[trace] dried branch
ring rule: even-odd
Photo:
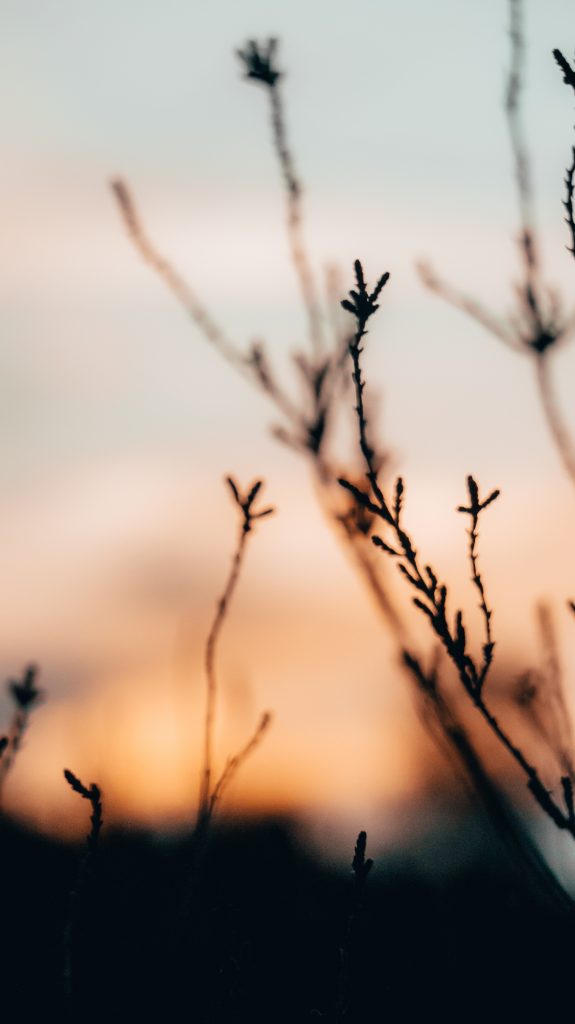
[[[343,478],[341,484],[372,510],[377,508],[377,515],[394,536],[393,548],[376,535],[371,540],[390,557],[395,557],[401,573],[416,594],[412,601],[428,619],[432,629],[450,658],[465,692],[491,730],[519,766],[526,777],[528,788],[539,805],[560,829],[568,830],[575,839],[575,823],[568,809],[566,813],[544,786],[536,767],[532,765],[487,705],[484,696],[484,686],[493,658],[494,643],[491,630],[491,616],[477,562],[477,526],[480,514],[497,498],[499,491],[492,491],[487,498],[480,500],[477,484],[468,476],[469,506],[460,506],[459,511],[471,516],[470,553],[473,583],[480,595],[480,607],[484,618],[485,636],[481,662],[476,661],[469,651],[462,610],[456,610],[453,626],[449,621],[447,607],[448,588],[438,578],[431,566],[422,565],[409,535],[403,527],[400,519],[403,484],[399,479],[396,486],[396,499],[392,511],[379,484],[371,456],[372,449],[366,439],[367,430],[362,395],[365,387],[360,361],[363,350],[360,343],[366,332],[365,301],[351,304],[345,299],[341,305],[355,316],[356,334],[350,349],[357,400],[356,408],[360,448],[363,455],[372,498],[364,498],[363,493]],[[355,271],[358,283],[364,279],[361,264],[356,260]]]
[[[326,455],[326,441],[347,383],[346,362],[350,338],[341,313],[339,300],[340,290],[336,273],[332,268],[327,281],[327,303],[334,348],[326,359],[318,355],[320,315],[313,282],[306,270],[310,262],[304,250],[303,262],[299,255],[303,243],[301,228],[301,189],[286,140],[285,121],[278,84],[281,74],[275,64],[277,45],[271,40],[266,46],[248,45],[240,55],[247,77],[268,86],[272,99],[272,122],[274,143],[288,198],[288,227],[291,249],[310,327],[311,359],[298,354],[294,361],[304,385],[302,403],[296,406],[279,384],[263,344],[255,341],[246,357],[222,332],[178,272],[161,256],[146,234],[132,196],[123,182],[114,183],[114,192],[130,237],[136,248],[182,303],[207,340],[254,386],[270,399],[287,422],[274,428],[274,437],[299,453],[309,457],[320,504],[328,522],[333,526],[395,641],[398,661],[414,694],[418,709],[423,715],[421,694],[400,654],[408,639],[407,628],[389,588],[382,561],[368,540],[375,521],[373,514],[350,495],[343,508],[338,480],[342,472]],[[481,761],[467,736],[467,745],[453,742],[451,723],[457,720],[459,735],[466,735],[453,707],[447,716],[445,707],[437,701],[424,712],[426,720],[434,719],[434,733],[442,736],[472,782],[477,775]],[[379,471],[388,461],[384,452],[373,452],[373,441],[370,437],[374,470]],[[489,781],[484,771],[485,782],[479,793],[488,791]]]
[[[344,520],[350,508],[342,511],[337,479],[340,474],[325,455],[326,443],[346,378],[345,361],[349,340],[341,320],[335,313],[335,272],[331,271],[328,281],[328,299],[333,337],[333,349],[328,356],[320,358],[312,340],[312,358],[297,354],[293,359],[304,386],[302,402],[295,404],[279,384],[263,343],[254,342],[247,354],[227,338],[196,297],[187,282],[160,254],[145,232],[133,198],[125,183],[117,180],[112,187],[131,240],[142,257],[160,276],[183,305],[205,337],[244,377],[273,403],[286,422],[273,428],[276,438],[294,450],[309,457],[322,508],[331,524],[335,526],[375,599],[377,606],[395,633],[399,627],[399,615],[385,584],[381,566],[372,558],[364,536],[357,533],[350,522]],[[240,55],[246,69],[247,77],[267,85],[277,98],[276,84],[282,75],[275,65],[276,43],[271,40],[265,47],[250,43]],[[285,139],[285,131],[275,132],[274,139],[287,189],[291,210],[296,209],[301,222],[301,189]],[[378,453],[378,464],[383,465],[386,460],[384,453]],[[284,123],[281,105],[279,125]]]
[[[467,480],[470,502],[469,507],[461,506],[457,510],[471,517],[472,522],[469,532],[470,543],[469,548],[469,555],[472,572],[472,581],[478,591],[480,599],[479,606],[485,623],[485,642],[483,646],[483,663],[479,672],[476,684],[480,690],[492,663],[494,645],[492,637],[491,626],[492,611],[488,606],[483,581],[478,568],[477,544],[478,538],[478,526],[480,513],[486,509],[499,495],[499,490],[494,490],[484,501],[480,503],[477,484],[470,475]]]
[[[575,484],[575,445],[562,419],[556,399],[552,392],[547,359],[550,353],[572,337],[575,327],[575,312],[565,313],[555,292],[546,286],[542,274],[538,236],[535,225],[531,166],[521,118],[521,95],[523,90],[525,53],[522,0],[509,0],[511,57],[505,97],[505,109],[513,158],[515,182],[519,209],[519,231],[517,241],[521,272],[521,277],[514,290],[514,309],[506,318],[494,314],[480,302],[446,282],[426,263],[419,263],[419,272],[423,283],[446,302],[464,312],[507,346],[534,359],[541,404],[557,450],[571,481]],[[568,223],[573,231],[573,244],[575,249],[575,222],[573,218],[573,178],[575,174],[575,149],[572,164],[566,175],[567,198],[565,202]],[[566,72],[558,57],[559,51],[554,51],[556,58]]]
[[[274,509],[269,507],[256,511],[254,504],[262,486],[262,481],[256,481],[245,494],[241,492],[233,478],[228,476],[227,483],[240,513],[240,524],[239,537],[223,592],[217,603],[216,612],[206,643],[205,664],[207,693],[204,723],[204,745],[198,815],[198,825],[204,833],[211,818],[216,801],[238,768],[259,742],[271,719],[267,712],[262,718],[256,732],[245,748],[229,762],[222,776],[212,790],[213,760],[213,735],[217,697],[216,657],[219,639],[241,572],[248,538],[254,527],[254,523],[272,514]]]
[[[209,342],[217,349],[227,362],[242,372],[246,371],[245,358],[237,346],[228,338],[196,296],[187,282],[171,263],[160,254],[147,235],[130,189],[125,181],[118,178],[109,182],[130,239],[142,258],[158,275],[168,287]]]
[[[521,868],[531,883],[535,882],[543,895],[563,914],[573,914],[575,902],[559,882],[544,859],[498,785],[491,779],[466,730],[452,708],[453,702],[447,700],[440,683],[438,672],[438,654],[440,649],[436,649],[434,660],[429,669],[424,668],[418,658],[407,649],[403,651],[403,660],[422,696],[418,706],[426,728],[457,770],[465,769],[468,785],[473,795],[479,796],[490,821],[511,858],[514,868]]]
[[[270,101],[274,145],[286,189],[287,201],[287,222],[292,261],[297,274],[304,306],[307,314],[311,346],[316,355],[320,354],[324,346],[322,321],[314,278],[308,253],[304,242],[301,205],[302,187],[296,173],[293,157],[288,142],[280,84],[283,74],[275,65],[278,39],[270,38],[266,44],[259,44],[251,39],[237,54],[243,64],[246,78],[261,84],[267,88]]]
[[[342,308],[354,315],[356,322],[356,330],[349,347],[353,363],[353,371],[352,378],[355,386],[356,410],[360,427],[360,448],[367,467],[367,475],[368,481],[377,501],[378,514],[384,510],[391,522],[391,517],[378,482],[378,467],[375,457],[375,449],[368,439],[368,424],[365,412],[363,393],[365,386],[361,376],[360,356],[363,350],[361,346],[362,339],[367,333],[367,322],[378,309],[377,298],[390,277],[388,273],[383,274],[371,293],[367,289],[360,260],[356,260],[354,265],[357,288],[350,291],[350,298],[341,301]]]
[[[523,344],[514,336],[513,328],[502,318],[498,317],[485,307],[476,299],[455,287],[440,276],[428,262],[420,260],[416,265],[420,278],[427,288],[449,304],[463,312],[482,326],[491,334],[508,347],[515,351],[524,352]]]

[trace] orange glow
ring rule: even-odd
[[[204,646],[239,528],[221,479],[230,472],[244,483],[262,476],[277,514],[256,529],[218,651],[217,766],[242,747],[264,709],[273,712],[273,726],[228,792],[221,812],[356,815],[355,829],[454,786],[454,772],[419,722],[391,637],[317,502],[307,460],[272,437],[284,414],[218,354],[128,239],[108,184],[116,174],[130,181],[152,242],[175,265],[241,355],[262,337],[277,379],[295,404],[303,391],[292,354],[305,350],[306,319],[286,237],[285,193],[260,100],[241,79],[233,52],[239,22],[205,5],[197,57],[162,63],[199,28],[191,5],[179,4],[167,20],[160,5],[143,5],[137,17],[149,35],[150,51],[132,45],[132,13],[119,5],[94,5],[94,44],[87,53],[82,18],[45,19],[41,46],[30,51],[28,16],[15,17],[10,74],[15,77],[0,205],[5,259],[0,283],[2,426],[0,530],[2,673],[14,676],[28,660],[39,663],[46,702],[35,712],[4,794],[9,812],[61,835],[85,831],[85,809],[63,783],[64,767],[103,787],[105,820],[153,826],[193,821],[197,802],[205,695]],[[494,614],[497,665],[504,684],[542,658],[532,609],[539,600],[552,602],[568,693],[574,688],[575,646],[564,602],[575,595],[573,500],[537,398],[532,366],[422,288],[414,266],[419,257],[504,317],[519,278],[516,201],[499,88],[509,54],[504,28],[477,4],[484,48],[492,57],[467,71],[460,63],[470,47],[467,16],[446,20],[441,52],[426,83],[429,118],[422,123],[420,89],[412,70],[429,64],[427,34],[415,31],[406,5],[374,5],[362,48],[350,47],[342,26],[352,7],[345,5],[336,19],[306,5],[306,50],[296,7],[284,4],[278,28],[286,32],[286,125],[302,184],[305,235],[326,325],[332,321],[323,272],[329,264],[341,267],[342,296],[352,283],[353,260],[361,255],[370,280],[392,273],[364,351],[371,428],[381,440],[389,482],[401,471],[406,484],[404,516],[418,549],[450,587],[450,608],[463,607],[475,651],[483,643],[476,594],[469,583],[466,526],[458,512],[468,472],[503,495],[481,524],[480,560]],[[529,68],[525,123],[537,125],[534,174],[545,279],[568,299],[574,279],[559,202],[570,127],[551,66],[549,35],[547,61]],[[354,399],[342,389],[342,413],[332,439],[336,469],[358,460]],[[391,562],[386,574],[420,650],[430,657],[434,641]],[[574,434],[570,383],[575,377],[574,343],[551,355],[558,402]],[[477,729],[495,773],[508,773],[508,758]],[[532,5],[530,33],[547,40],[543,5]],[[12,710],[2,698],[0,736]],[[452,85],[465,78],[466,100]],[[105,84],[99,52],[108,54]]]

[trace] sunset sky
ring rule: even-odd
[[[270,139],[266,96],[243,78],[234,50],[249,38],[279,37],[288,133],[305,191],[306,236],[316,269],[336,262],[350,288],[354,258],[361,257],[369,279],[392,272],[365,355],[369,385],[380,399],[380,433],[407,485],[406,516],[417,543],[470,609],[476,604],[467,582],[465,525],[457,514],[468,472],[503,494],[486,518],[481,544],[502,664],[523,667],[538,657],[533,610],[536,600],[552,599],[569,685],[575,682],[574,644],[564,599],[574,595],[573,494],[545,428],[531,365],[422,288],[414,266],[419,257],[502,314],[509,309],[517,273],[517,206],[502,99],[509,56],[507,4],[376,0],[287,2],[149,0],[4,0],[0,66],[4,96],[1,121],[0,438],[0,563],[3,569],[1,671],[6,678],[36,660],[46,693],[6,792],[8,807],[54,831],[77,811],[60,775],[64,766],[102,782],[111,815],[146,823],[180,820],[194,812],[203,703],[202,648],[234,545],[237,521],[222,479],[230,471],[242,482],[266,478],[265,498],[279,510],[255,535],[222,647],[218,747],[220,761],[246,739],[263,708],[274,711],[274,727],[229,794],[229,806],[301,811],[331,830],[339,819],[352,832],[372,821],[382,837],[396,830],[398,810],[423,797],[438,767],[393,662],[391,643],[317,506],[305,463],[269,436],[275,412],[214,353],[130,244],[109,190],[109,180],[119,174],[131,184],[151,236],[243,349],[255,337],[265,338],[283,379],[290,381],[289,352],[304,342],[305,327],[284,230],[285,203]],[[575,274],[561,202],[575,114],[550,50],[574,51],[575,27],[570,0],[526,3],[527,74],[523,113],[533,170],[546,279],[575,307]],[[573,431],[574,345],[553,356],[553,374],[561,406]],[[342,441],[341,462],[351,454],[350,439]]]

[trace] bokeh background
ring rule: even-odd
[[[552,602],[568,686],[574,682],[573,627],[564,603],[575,591],[572,557],[574,499],[543,421],[531,365],[423,289],[414,266],[421,257],[501,313],[510,308],[517,267],[517,204],[502,100],[509,59],[507,4],[373,0],[344,2],[164,1],[3,0],[0,210],[0,417],[1,673],[13,677],[30,659],[40,663],[45,694],[5,792],[8,810],[43,829],[63,835],[85,827],[81,810],[61,779],[64,766],[103,785],[108,818],[160,828],[190,820],[195,808],[203,707],[203,645],[234,544],[237,520],[222,478],[266,479],[266,497],[279,511],[256,535],[221,647],[218,762],[245,740],[263,707],[274,711],[274,727],[226,797],[227,813],[295,813],[325,852],[347,848],[360,827],[391,845],[430,825],[453,776],[419,722],[381,622],[318,509],[305,462],[269,436],[274,413],[210,348],[130,245],[108,185],[119,174],[131,184],[151,235],[241,346],[263,336],[286,382],[293,376],[288,353],[304,341],[305,325],[284,230],[285,202],[272,149],[266,100],[259,89],[243,81],[235,50],[248,38],[279,37],[289,135],[305,190],[306,237],[317,269],[337,262],[348,279],[359,255],[371,280],[387,269],[393,274],[370,338],[366,370],[380,403],[379,434],[407,484],[406,518],[419,545],[472,615],[475,599],[468,586],[464,525],[456,514],[469,472],[504,495],[484,521],[481,558],[493,605],[498,661],[510,678],[542,657],[533,613],[537,600]],[[533,170],[546,279],[575,307],[574,271],[561,204],[574,117],[571,100],[550,54],[555,45],[571,53],[574,24],[569,0],[526,3],[527,68],[523,115]],[[560,404],[572,428],[574,345],[552,356]],[[342,462],[352,449],[342,440]]]

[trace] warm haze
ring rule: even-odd
[[[6,2],[1,65],[11,107],[2,114],[5,155],[0,194],[4,270],[0,287],[3,429],[0,558],[4,573],[2,673],[13,676],[29,660],[40,662],[47,701],[36,714],[6,795],[7,805],[49,830],[64,831],[77,809],[60,776],[64,762],[101,781],[111,816],[147,823],[175,822],[192,813],[197,796],[203,699],[202,648],[235,541],[236,521],[221,478],[266,479],[266,496],[279,511],[255,536],[222,644],[218,748],[220,759],[245,738],[262,707],[274,710],[273,730],[229,792],[227,807],[312,813],[317,829],[344,818],[353,830],[375,821],[381,837],[397,830],[398,809],[412,806],[447,774],[417,720],[378,618],[317,508],[305,464],[268,435],[274,412],[219,360],[130,245],[107,186],[112,175],[126,175],[153,237],[241,346],[262,335],[290,375],[288,354],[305,332],[284,232],[284,199],[270,145],[267,108],[257,88],[243,81],[234,50],[249,37],[279,36],[289,134],[305,189],[306,236],[316,267],[338,262],[346,284],[359,253],[370,275],[392,271],[367,354],[370,387],[381,399],[378,428],[407,487],[406,515],[414,534],[470,610],[464,526],[454,509],[463,500],[467,472],[503,493],[482,528],[481,558],[492,601],[499,660],[516,671],[539,658],[533,610],[538,599],[552,600],[569,684],[575,670],[565,599],[575,593],[575,576],[569,559],[574,497],[546,430],[529,365],[423,289],[413,265],[421,257],[495,309],[506,311],[517,272],[517,210],[502,98],[508,60],[507,5],[491,0],[479,8],[453,3],[268,4],[101,3],[96,8],[59,0],[52,4]],[[523,118],[533,166],[546,278],[568,297],[574,295],[561,200],[574,111],[551,56],[553,46],[572,47],[572,16],[567,0],[526,4],[527,68]],[[575,345],[552,356],[559,401],[569,416]]]

